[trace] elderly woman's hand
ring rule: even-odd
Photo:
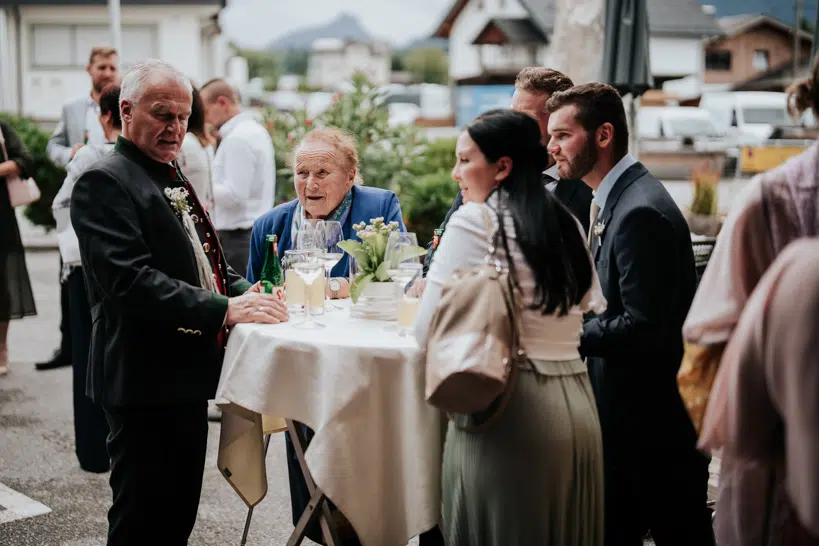
[[[334,280],[339,282],[339,288],[336,296],[334,296],[328,282],[325,290],[326,296],[332,299],[342,299],[350,297],[350,287],[348,279],[344,278],[339,278],[335,277],[330,280],[332,281]]]

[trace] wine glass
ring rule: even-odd
[[[323,256],[324,261],[326,282],[330,282],[329,281],[333,267],[343,258],[344,252],[338,245],[344,240],[343,230],[340,222],[336,221],[324,221],[324,225],[325,243],[326,251]],[[331,309],[344,309],[332,303],[329,294],[326,297],[326,306]]]
[[[317,322],[313,319],[312,307],[309,305],[310,299],[310,288],[313,283],[322,273],[324,269],[324,260],[316,253],[305,253],[300,259],[293,264],[293,269],[304,282],[305,286],[304,291],[304,298],[306,314],[306,319],[302,322],[294,324],[294,328],[315,329],[325,328],[325,325]]]
[[[326,248],[324,225],[324,221],[320,220],[313,224],[307,220],[303,220],[297,233],[296,240],[296,250],[319,250],[323,252]]]
[[[409,297],[406,292],[407,286],[415,279],[423,275],[423,263],[415,251],[418,246],[416,234],[409,232],[392,232],[388,239],[385,255],[385,259],[391,279],[401,287],[401,298],[398,303],[398,316],[399,336],[409,336],[409,328],[414,322],[419,302],[418,298]]]

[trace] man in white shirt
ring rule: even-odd
[[[251,231],[254,220],[274,206],[275,190],[275,160],[272,139],[262,124],[250,112],[243,112],[235,91],[224,79],[214,79],[203,85],[200,91],[205,107],[207,122],[219,130],[221,140],[215,155],[213,167],[213,209],[210,213],[228,263],[241,275],[245,277],[248,263]]]
[[[47,145],[47,156],[57,165],[65,169],[80,148],[87,144],[101,145],[106,142],[104,131],[99,121],[100,111],[99,103],[100,93],[108,84],[116,82],[118,77],[119,60],[116,48],[105,46],[97,46],[91,49],[86,69],[91,79],[91,89],[89,93],[65,103],[62,108],[61,118]],[[46,370],[70,365],[72,352],[69,313],[68,292],[65,284],[61,282],[61,322],[60,327],[62,340],[59,348],[50,360],[34,364],[37,370]],[[62,274],[62,263],[60,269]]]

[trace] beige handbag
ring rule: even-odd
[[[473,268],[457,271],[443,289],[440,301],[432,317],[424,351],[426,375],[426,399],[432,405],[447,413],[458,427],[474,431],[485,428],[501,414],[514,387],[518,365],[529,361],[520,346],[519,323],[519,292],[515,278],[514,265],[509,255],[502,214],[499,214],[499,230],[494,230],[488,210],[484,207],[484,217],[488,234],[488,252],[484,264]],[[504,269],[495,255],[498,235],[502,241],[508,258],[509,269]]]
[[[6,183],[10,201],[12,208],[30,204],[40,199],[41,193],[33,178],[22,179],[18,176],[7,176]],[[2,128],[0,128],[0,148],[2,148],[3,160],[8,161],[9,159],[5,143],[5,138],[3,134]]]

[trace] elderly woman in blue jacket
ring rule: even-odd
[[[397,197],[392,191],[358,185],[358,156],[354,139],[337,128],[321,128],[310,131],[296,149],[293,166],[297,199],[277,206],[256,220],[253,227],[247,277],[250,282],[258,282],[266,251],[265,237],[271,234],[277,235],[279,256],[284,256],[284,251],[294,247],[295,236],[303,221],[320,219],[341,222],[344,238],[358,240],[352,225],[362,222],[369,223],[373,218],[383,217],[385,222],[397,221],[401,231],[406,231]],[[349,255],[345,254],[331,272],[330,286],[332,297],[340,298],[349,297]]]
[[[354,139],[336,128],[319,128],[308,133],[296,149],[293,166],[297,199],[277,206],[256,220],[253,226],[247,278],[252,283],[258,282],[265,255],[267,235],[277,234],[279,256],[294,246],[295,236],[303,220],[333,220],[341,223],[345,239],[358,239],[352,226],[361,222],[369,223],[374,218],[383,217],[385,222],[398,221],[400,231],[406,231],[397,197],[392,191],[357,185],[358,156]],[[310,496],[289,435],[286,433],[286,442],[294,526],[308,504]],[[346,253],[333,269],[329,283],[332,297],[340,298],[349,297],[349,257]],[[315,542],[322,543],[321,532],[316,524],[306,534]],[[313,437],[313,432],[303,425],[308,441]]]

